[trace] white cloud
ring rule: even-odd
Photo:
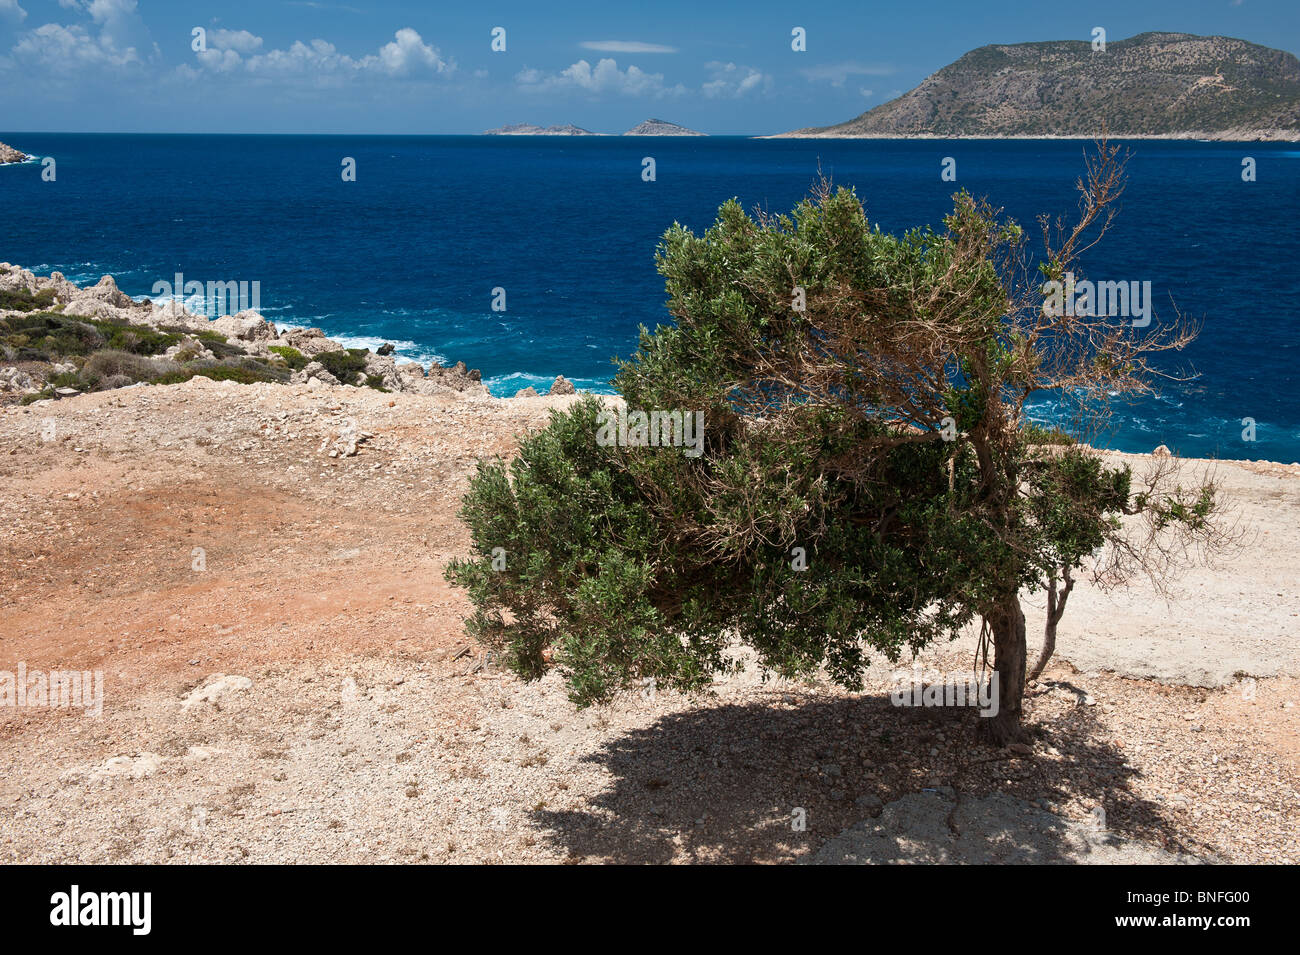
[[[120,50],[109,36],[103,34],[94,38],[81,26],[66,27],[58,24],[47,24],[22,35],[11,51],[13,57],[18,63],[37,64],[57,70],[71,71],[84,66],[120,67],[141,62],[134,46]]]
[[[203,51],[199,51],[195,54],[201,65],[210,70],[221,72],[231,72],[239,69],[242,64],[242,59],[239,53],[233,49],[210,49]]]
[[[123,25],[135,17],[137,9],[137,0],[59,0],[59,7],[89,14],[93,22],[104,27],[115,27]]]
[[[455,64],[442,56],[436,47],[426,44],[416,30],[408,27],[397,30],[392,41],[380,48],[376,53],[357,58],[339,52],[333,44],[319,38],[306,42],[297,40],[287,48],[259,52],[264,40],[246,31],[214,31],[209,34],[210,50],[195,54],[199,64],[207,70],[228,73],[242,70],[252,75],[333,79],[365,75],[409,76],[424,73],[440,74],[454,72]],[[192,67],[182,66],[177,72],[187,78],[198,74]]]
[[[308,73],[326,73],[344,70],[355,70],[356,62],[344,54],[339,54],[333,45],[322,39],[314,39],[307,43],[296,41],[287,49],[274,49],[249,57],[245,64],[249,73],[290,75]]]
[[[637,41],[600,40],[598,41],[584,41],[579,44],[583,48],[599,52],[618,53],[625,53],[662,54],[678,52],[676,47]]]
[[[235,31],[223,29],[216,29],[208,32],[207,37],[207,44],[211,49],[236,51],[240,53],[250,53],[260,48],[263,44],[263,39],[246,30]]]
[[[415,69],[422,67],[438,72],[445,72],[450,67],[440,56],[436,49],[424,43],[419,33],[413,29],[408,27],[397,30],[394,40],[381,48],[377,58],[367,57],[362,62],[364,68],[371,68],[377,64],[383,70],[391,75],[404,75]]]
[[[20,22],[26,18],[27,12],[19,5],[18,0],[0,0],[0,19],[6,19]]]
[[[769,89],[772,84],[772,79],[755,68],[728,62],[713,61],[704,65],[711,78],[703,84],[701,89],[706,97],[715,98],[740,97],[759,89]]]
[[[816,82],[828,82],[835,87],[842,87],[851,76],[885,76],[893,74],[895,70],[891,67],[852,61],[829,63],[803,69],[799,72],[807,79]]]
[[[85,6],[94,21],[102,24],[134,14],[137,7],[137,0],[88,0]]]
[[[612,92],[620,94],[662,96],[686,91],[680,86],[666,87],[662,73],[648,73],[633,65],[629,65],[626,70],[620,70],[613,58],[601,58],[594,67],[586,60],[580,60],[558,73],[547,73],[534,69],[521,70],[514,78],[521,89],[532,92],[569,89],[594,93]]]
[[[89,23],[67,24],[48,23],[22,34],[10,52],[14,62],[29,66],[42,66],[52,73],[65,73],[92,66],[118,68],[143,63],[142,50],[155,60],[160,55],[137,11],[137,0],[59,0],[59,6],[89,17]]]

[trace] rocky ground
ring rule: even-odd
[[[1035,743],[1012,752],[973,745],[974,711],[892,707],[890,665],[875,666],[864,694],[824,685],[765,682],[752,670],[695,699],[646,691],[578,712],[555,677],[526,685],[480,656],[460,628],[467,602],[442,579],[442,567],[469,544],[455,514],[478,457],[506,453],[569,397],[494,398],[457,392],[395,393],[318,383],[241,385],[198,377],[180,385],[128,387],[0,410],[0,668],[103,670],[103,712],[0,705],[0,861],[195,862],[889,861],[894,860],[1297,862],[1297,595],[1300,467],[1220,464],[1221,478],[1257,534],[1254,547],[1229,566],[1188,576],[1184,596],[1168,605],[1139,590],[1126,597],[1081,596],[1063,621],[1057,659],[1027,703]],[[949,672],[969,669],[973,644],[961,641],[926,654],[924,661]]]

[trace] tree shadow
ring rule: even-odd
[[[588,799],[586,811],[533,810],[534,825],[573,861],[755,863],[793,861],[809,855],[848,827],[879,814],[880,804],[928,790],[962,801],[999,792],[1048,805],[1074,799],[1103,807],[1108,831],[1173,851],[1192,852],[1158,804],[1135,795],[1127,784],[1138,773],[1109,741],[1089,708],[1080,706],[1031,726],[1038,752],[1052,746],[1060,757],[1023,756],[974,742],[977,712],[958,708],[915,709],[894,707],[886,695],[834,696],[766,692],[753,702],[704,705],[665,715],[646,727],[625,733],[583,759],[602,766],[613,779],[608,789]],[[1009,817],[1004,832],[990,832],[989,839],[1013,847],[1016,862],[1067,862],[1071,848],[1063,831],[1042,833],[1029,845]]]

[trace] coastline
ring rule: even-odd
[[[8,145],[0,141],[0,166],[17,165],[23,165],[38,161],[38,157],[24,152]]]
[[[394,354],[396,346],[389,341],[376,347],[354,347],[329,337],[319,328],[274,324],[252,307],[213,317],[191,311],[181,297],[134,299],[119,289],[112,275],[105,275],[94,285],[78,286],[56,270],[46,277],[7,262],[0,262],[0,330],[38,320],[42,329],[17,336],[21,343],[38,334],[40,340],[17,347],[0,342],[0,397],[38,405],[89,391],[109,391],[136,384],[173,385],[187,376],[272,384],[304,384],[314,387],[368,387],[387,393],[488,395],[480,372],[459,361],[449,367],[434,359],[430,364]],[[574,387],[560,374],[550,386],[552,394],[573,393]],[[96,344],[79,343],[88,334]],[[39,342],[54,342],[45,352]],[[520,393],[537,394],[531,385]],[[239,306],[246,304],[241,290]]]
[[[552,380],[517,371],[500,377],[504,380],[516,379],[521,386],[511,394],[491,395],[478,370],[467,368],[462,361],[448,367],[436,360],[428,364],[394,354],[391,341],[376,348],[349,346],[361,341],[346,335],[343,341],[327,337],[319,328],[272,323],[252,308],[214,318],[192,312],[180,301],[170,298],[163,305],[148,298],[136,300],[119,290],[113,277],[105,274],[95,285],[76,286],[57,271],[46,277],[6,262],[0,262],[0,293],[15,292],[48,296],[50,309],[64,316],[123,323],[151,332],[179,336],[156,356],[165,363],[193,351],[198,362],[184,368],[195,376],[219,379],[227,372],[212,349],[260,364],[251,370],[272,376],[257,379],[255,383],[316,388],[375,388],[385,393],[444,394],[461,398],[527,399],[575,393],[578,389],[561,373]],[[74,365],[64,359],[42,362],[14,360],[0,352],[0,405],[16,402],[44,405],[96,389],[67,387]],[[1300,475],[1300,462],[1243,458],[1179,457],[1181,461],[1200,463],[1232,463],[1282,475]],[[351,365],[356,380],[342,381],[332,370],[346,353],[361,361]],[[1101,454],[1151,456],[1167,450],[1163,444],[1147,453],[1100,447],[1091,449]],[[35,310],[0,309],[0,319],[35,314]],[[172,375],[159,387],[171,387],[177,368],[171,368]],[[615,394],[583,388],[607,398],[618,400]],[[130,382],[118,388],[146,382]]]
[[[822,139],[918,141],[927,140],[981,140],[986,141],[1019,140],[1066,141],[1095,142],[1100,134],[1035,134],[973,135],[967,134],[957,135],[916,133],[907,135],[871,133],[853,134],[832,134],[798,131],[750,137],[754,139]],[[1291,134],[1243,139],[1227,137],[1210,134],[1126,134],[1111,132],[1106,134],[1109,141],[1136,140],[1211,142],[1250,144],[1257,143],[1281,143],[1300,142],[1300,131]]]

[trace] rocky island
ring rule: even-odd
[[[516,123],[485,131],[483,135],[540,136],[604,136],[609,134],[595,132],[570,124],[545,127],[529,123]],[[623,133],[624,136],[706,136],[707,134],[693,130],[677,124],[654,118],[650,118]]]
[[[625,136],[706,136],[707,134],[684,127],[680,125],[653,118],[646,120],[624,133]]]
[[[1300,61],[1289,53],[1228,37],[1154,32],[1108,43],[1102,51],[1086,41],[1053,41],[979,47],[925,79],[918,87],[845,123],[790,131],[783,137],[903,138],[999,138],[1094,137],[1104,129],[1116,138],[1179,138],[1236,141],[1259,140],[1300,141]]]
[[[26,154],[4,143],[0,142],[0,164],[19,163],[23,162],[31,158]]]
[[[507,124],[495,129],[485,131],[483,135],[510,135],[514,136],[533,135],[556,136],[584,136],[603,135],[569,124],[546,127],[527,123]]]

